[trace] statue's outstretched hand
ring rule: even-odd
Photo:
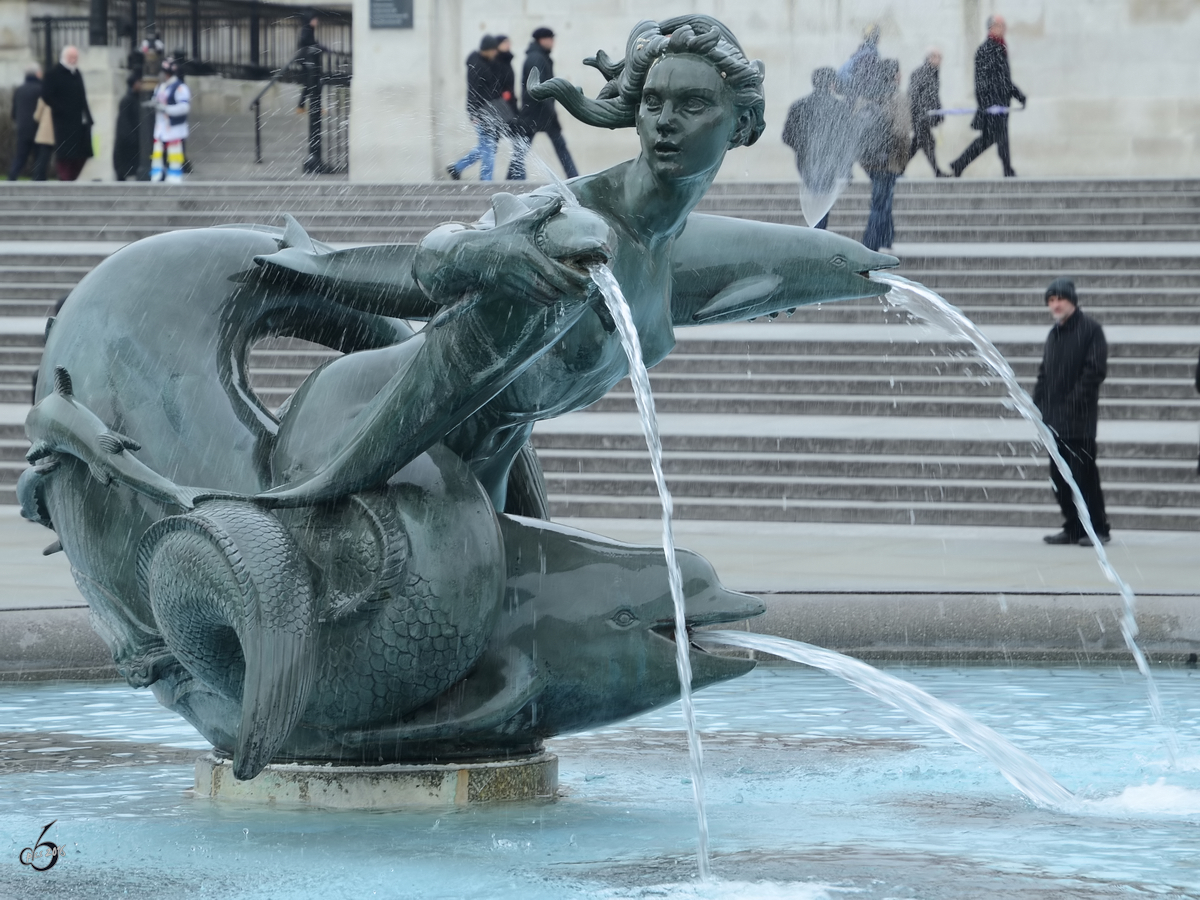
[[[594,213],[573,207],[564,214],[562,197],[541,197],[520,198],[500,193],[493,198],[495,226],[478,228],[444,226],[430,233],[422,243],[413,267],[416,279],[436,303],[451,304],[468,291],[478,291],[486,298],[509,302],[523,298],[545,307],[566,300],[585,301],[590,281],[587,264],[609,259],[607,224]]]

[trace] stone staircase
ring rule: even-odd
[[[522,191],[532,187],[524,182],[369,185],[314,179],[301,182],[190,182],[180,185],[130,183],[98,184],[0,184],[0,240],[130,241],[168,230],[247,221],[269,223],[285,211],[294,214],[317,239],[334,242],[413,241],[445,220],[470,220],[486,208],[487,197],[497,190]],[[896,190],[895,215],[898,242],[1200,241],[1200,178],[1130,181],[1040,180],[994,181],[901,181]],[[718,183],[699,206],[701,211],[794,224],[804,224],[795,185],[766,183]],[[833,207],[831,229],[856,238],[862,235],[868,209],[869,185],[854,182]]]
[[[680,330],[677,350],[651,373],[658,408],[664,417],[666,465],[680,518],[888,523],[1053,525],[1058,521],[1043,457],[963,346],[906,327],[878,301],[801,309],[788,321]],[[1200,530],[1200,499],[1195,458],[1200,405],[1192,383],[1200,332],[1200,257],[1185,245],[1142,253],[1131,241],[1200,240],[1200,181],[1034,182],[903,182],[897,192],[897,242],[909,243],[901,273],[940,291],[992,334],[1024,383],[1032,384],[1048,324],[1040,293],[1054,276],[1074,275],[1085,309],[1107,327],[1110,346],[1109,376],[1101,395],[1101,466],[1113,527]],[[271,220],[290,211],[319,239],[335,242],[416,240],[438,222],[472,219],[485,209],[499,184],[363,185],[328,183],[231,184],[191,182],[184,185],[0,185],[0,241],[123,241],[176,227]],[[659,510],[627,383],[622,383],[599,403],[535,433],[556,516],[653,517]],[[28,404],[30,379],[40,357],[40,317],[105,255],[101,247],[7,243],[0,257],[0,404]],[[269,405],[279,405],[330,351],[291,340],[260,345],[251,359],[254,384]],[[794,185],[719,184],[705,201],[705,211],[785,222],[801,222]],[[0,424],[0,503],[11,503],[26,444],[18,415]],[[1091,255],[1051,244],[1033,250],[948,252],[938,241],[1045,242],[1113,241],[1110,252]],[[853,184],[833,211],[833,229],[857,237],[865,220],[865,190]]]

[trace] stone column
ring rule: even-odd
[[[125,90],[126,70],[122,68],[126,54],[119,48],[103,46],[79,47],[79,69],[82,75],[93,120],[92,132],[94,156],[86,164],[80,176],[79,181],[113,181],[115,177],[112,160],[118,104]]]

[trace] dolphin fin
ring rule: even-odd
[[[133,439],[117,432],[109,431],[97,436],[97,442],[101,449],[110,454],[117,454],[126,450],[137,451],[141,449],[140,443]]]
[[[289,214],[284,214],[285,226],[280,246],[281,249],[294,248],[307,253],[317,253],[312,240],[297,220]]]
[[[54,383],[56,392],[64,396],[69,397],[73,396],[73,386],[71,377],[67,369],[62,366],[56,366],[54,372]]]
[[[701,323],[708,319],[723,315],[742,306],[749,306],[769,296],[781,286],[783,279],[779,274],[764,274],[738,280],[728,285],[720,291],[699,310],[693,316],[694,322]]]
[[[56,540],[42,550],[42,556],[49,556],[62,551],[64,549],[60,540]]]
[[[102,485],[108,485],[112,482],[113,478],[112,472],[102,466],[97,462],[92,461],[87,463],[90,474],[94,479]]]
[[[529,207],[514,195],[506,192],[500,192],[492,196],[492,203],[495,219],[495,225],[499,226],[515,220],[529,213]]]

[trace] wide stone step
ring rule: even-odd
[[[776,453],[764,452],[737,454],[699,451],[689,452],[674,451],[663,454],[664,472],[671,478],[685,479],[695,476],[730,478],[767,477],[784,479],[800,477],[856,479],[860,478],[965,479],[1027,481],[1049,480],[1047,459],[1031,455],[1023,457],[927,455],[922,456],[876,453]],[[636,451],[563,450],[540,448],[537,453],[547,477],[646,475],[650,470],[648,453]],[[1105,455],[1100,461],[1103,482],[1170,485],[1191,483],[1197,467],[1193,459],[1172,460],[1110,459]]]
[[[1056,528],[1061,524],[1061,513],[1055,504],[952,503],[938,502],[882,502],[835,500],[784,501],[780,500],[730,502],[724,499],[682,498],[674,507],[675,518],[724,521],[791,522],[1035,527]],[[662,515],[656,497],[621,499],[562,494],[550,497],[550,509],[552,517],[633,518],[655,519]],[[1113,529],[1200,531],[1200,510],[1161,510],[1142,507],[1114,506],[1105,507]]]
[[[1088,306],[1088,314],[1102,325],[1166,325],[1189,326],[1200,325],[1200,303],[1192,306],[1114,308]],[[797,321],[807,321],[831,324],[881,324],[887,321],[895,321],[895,316],[880,306],[860,306],[849,304],[826,304],[817,309],[809,308],[796,311]],[[955,303],[971,320],[980,325],[1026,325],[1047,326],[1047,311],[1041,306],[1029,308],[1028,299],[1023,308],[1012,306],[989,307],[963,303]]]
[[[777,501],[781,504],[798,500],[843,500],[915,503],[995,503],[1034,504],[1051,499],[1047,479],[1019,480],[896,477],[746,476],[689,474],[667,478],[673,499],[702,498],[710,500]],[[641,474],[585,473],[580,474],[548,473],[545,480],[550,495],[657,498],[657,486],[650,472]],[[1103,486],[1106,504],[1194,510],[1200,518],[1200,485],[1107,482]]]
[[[773,396],[745,393],[696,393],[679,395],[656,395],[656,408],[663,413],[774,415],[895,416],[991,418],[1018,418],[1018,414],[1008,409],[1002,397],[956,398],[916,397],[898,394],[887,397],[848,394]],[[1134,401],[1112,400],[1101,398],[1099,415],[1102,420],[1200,421],[1200,401],[1145,399]],[[588,412],[632,412],[636,409],[632,395],[613,391],[588,408]]]

